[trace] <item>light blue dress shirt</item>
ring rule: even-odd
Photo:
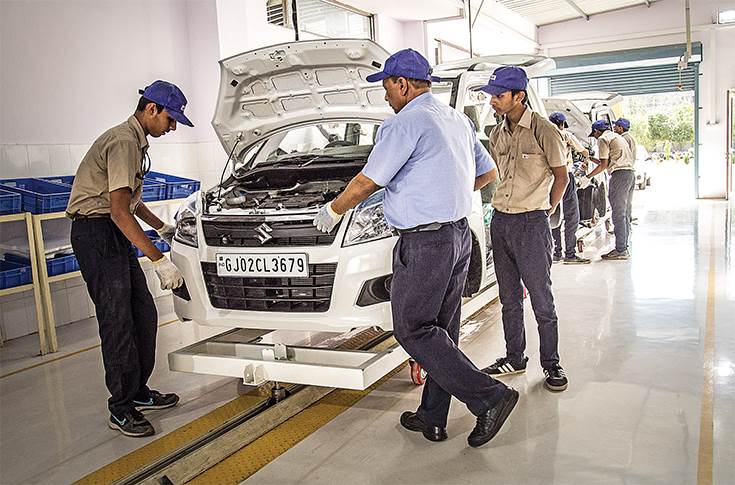
[[[384,215],[389,225],[395,228],[404,229],[434,222],[447,222],[459,220],[470,215],[475,178],[497,167],[485,148],[477,139],[472,121],[465,115],[438,100],[430,93],[425,93],[410,101],[397,115],[384,121],[377,132],[375,145],[362,172],[378,185],[385,187],[384,204]]]

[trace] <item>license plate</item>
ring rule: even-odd
[[[246,276],[269,277],[308,277],[308,262],[307,255],[302,253],[294,254],[216,254],[217,276]]]

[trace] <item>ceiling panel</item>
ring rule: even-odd
[[[645,8],[646,0],[519,0],[495,0],[499,3],[518,14],[523,16],[538,26],[583,17],[575,8],[572,3],[585,13],[590,16],[623,8],[636,7]],[[650,4],[660,0],[650,0]]]

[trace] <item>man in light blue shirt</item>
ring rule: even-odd
[[[393,252],[393,276],[391,290],[391,302],[395,338],[428,374],[421,404],[416,412],[404,411],[400,421],[404,428],[420,432],[432,442],[447,439],[446,424],[452,395],[461,400],[477,418],[476,426],[467,438],[470,446],[481,446],[495,436],[518,401],[518,392],[480,371],[458,348],[462,293],[470,261],[471,239],[467,218],[471,211],[472,194],[498,177],[497,168],[486,150],[478,141],[471,121],[464,115],[437,100],[431,93],[431,68],[425,58],[410,48],[390,56],[382,71],[366,77],[369,82],[382,81],[386,100],[397,114],[383,123],[377,135],[375,145],[362,172],[355,177],[340,196],[322,208],[313,223],[323,232],[331,231],[344,214],[381,187],[385,187],[384,212],[386,220],[400,235]]]

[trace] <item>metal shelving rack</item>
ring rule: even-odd
[[[49,276],[47,270],[42,226],[44,221],[66,217],[65,212],[34,214],[24,213],[0,216],[0,223],[25,220],[27,228],[33,283],[21,286],[0,290],[0,297],[33,289],[38,323],[40,350],[41,355],[58,351],[58,346],[55,317],[53,309],[52,294],[50,284],[82,276],[80,271],[75,271],[52,276]],[[174,204],[180,205],[186,199],[167,199],[156,201],[146,202],[147,207],[153,207]],[[0,336],[0,346],[3,341]],[[140,261],[148,258],[144,257]]]
[[[23,221],[25,222],[28,241],[29,245],[32,277],[32,283],[0,290],[0,297],[6,296],[31,290],[33,291],[38,326],[41,355],[54,351],[49,345],[48,335],[53,333],[53,340],[55,344],[55,330],[49,331],[43,309],[42,302],[43,301],[39,276],[39,265],[34,254],[36,244],[35,239],[33,215],[27,212],[22,213],[5,215],[0,216],[0,223]],[[4,342],[4,338],[0,335],[0,347]],[[45,260],[43,266],[45,274]]]
[[[53,276],[49,276],[45,262],[45,248],[43,238],[42,221],[67,217],[64,212],[57,212],[55,213],[49,213],[32,215],[35,238],[35,252],[37,261],[36,265],[39,269],[39,283],[41,290],[41,299],[45,316],[46,334],[46,339],[48,344],[49,352],[56,352],[58,348],[56,332],[56,326],[51,293],[50,284],[81,276],[81,271],[74,271]],[[153,207],[174,204],[179,204],[183,203],[185,199],[167,199],[165,200],[153,201],[145,203],[148,208]],[[138,259],[142,261],[147,257],[143,257]]]

